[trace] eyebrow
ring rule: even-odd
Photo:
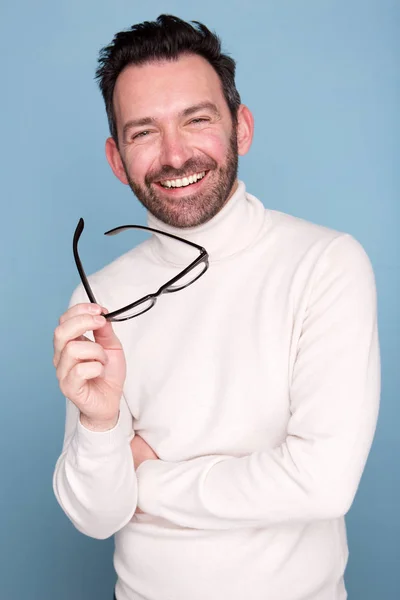
[[[187,117],[198,112],[202,110],[207,110],[213,113],[217,118],[221,117],[220,113],[217,107],[214,103],[206,101],[186,108],[179,113],[178,114],[178,118]],[[142,117],[144,118],[130,120],[124,125],[123,130],[123,137],[125,138],[127,133],[131,128],[144,126],[151,125],[157,122],[157,119],[153,117]]]

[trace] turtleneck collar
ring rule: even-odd
[[[148,225],[153,228],[173,234],[202,246],[207,250],[211,261],[218,261],[230,257],[243,250],[253,242],[263,225],[265,217],[265,209],[259,200],[247,193],[243,182],[239,180],[237,189],[218,214],[205,224],[191,228],[179,228],[166,225],[148,212]],[[175,264],[184,264],[193,259],[193,248],[164,236],[155,234],[152,238],[152,248],[163,260]]]

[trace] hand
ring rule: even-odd
[[[145,460],[157,460],[158,457],[151,447],[147,443],[140,435],[136,434],[130,443],[132,453],[134,462],[135,472]]]
[[[113,428],[118,420],[120,401],[126,374],[126,365],[124,353],[120,342],[113,331],[112,326],[100,313],[107,311],[98,305],[86,303],[73,306],[60,317],[59,324],[54,333],[54,364],[60,388],[63,394],[77,406],[81,413],[81,421],[84,426],[97,431],[104,431]],[[83,335],[88,331],[93,331],[94,342]]]

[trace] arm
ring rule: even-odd
[[[335,240],[321,256],[313,274],[312,289],[303,323],[290,389],[291,417],[288,424],[286,440],[281,446],[239,458],[226,456],[206,456],[184,462],[145,461],[137,471],[139,491],[138,505],[144,512],[159,516],[185,527],[212,529],[265,526],[292,521],[303,522],[336,518],[347,512],[354,498],[374,435],[378,410],[380,381],[379,350],[376,316],[376,298],[374,277],[370,263],[361,246],[350,236],[345,235]]]
[[[62,454],[56,464],[53,480],[54,493],[64,511],[79,531],[93,537],[101,539],[111,536],[130,520],[136,508],[137,486],[129,442],[132,436],[132,417],[121,393],[124,376],[124,359],[120,344],[109,324],[94,333],[96,344],[74,333],[68,357],[68,341],[59,352],[55,341],[55,363],[62,393],[75,401],[67,400],[65,436]],[[80,300],[79,292],[73,296],[67,319],[62,321],[58,329],[69,327],[75,321],[92,319],[88,313],[82,313],[86,305],[73,306]],[[96,379],[89,379],[88,371],[82,379],[82,370],[76,375],[76,367],[86,369],[99,369]],[[93,380],[95,393],[83,394],[84,388],[89,386]],[[59,338],[66,336],[60,331]],[[117,384],[113,394],[113,383]]]

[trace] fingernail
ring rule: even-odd
[[[103,316],[99,315],[94,317],[94,322],[97,324],[101,325],[105,324],[106,320]]]

